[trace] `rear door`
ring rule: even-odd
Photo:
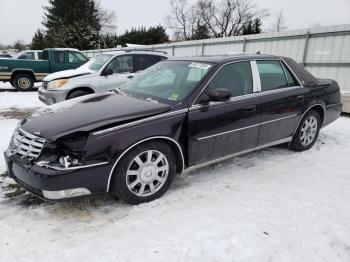
[[[259,92],[257,94],[255,77],[252,72],[251,62],[238,62],[225,65],[221,68],[209,83],[203,94],[207,93],[212,89],[222,88],[229,89],[233,95],[228,102],[210,102],[208,106],[203,106],[199,104],[195,104],[190,110],[189,115],[189,158],[190,166],[201,164],[253,148],[257,146],[260,122],[258,111],[259,99]]]
[[[113,73],[112,75],[103,76],[103,75],[100,76],[99,85],[99,89],[102,91],[107,91],[114,88],[118,87],[135,76],[134,67],[135,69],[134,60],[134,56],[129,54],[128,55],[124,55],[118,56],[112,59],[105,67],[102,72],[103,72],[110,69],[114,72]]]
[[[281,60],[262,60],[260,61],[256,61],[261,82],[260,104],[261,116],[261,126],[258,145],[264,145],[288,138],[292,136],[297,124],[304,102],[307,90],[301,86],[296,78]]]

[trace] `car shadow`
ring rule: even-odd
[[[11,206],[15,205],[29,208],[42,207],[55,207],[54,210],[72,210],[81,209],[83,210],[88,209],[112,207],[121,206],[126,206],[128,205],[111,196],[107,195],[96,196],[92,198],[72,200],[64,202],[52,203],[45,201],[29,193],[11,179],[7,177],[7,172],[0,173],[0,191],[3,195],[2,205]],[[256,159],[267,158],[275,154],[269,153],[278,150],[278,155],[293,154],[290,150],[288,150],[286,145],[279,145],[273,147],[261,150],[244,155],[225,160],[219,163],[210,165],[188,173],[181,174],[175,178],[171,187],[169,193],[178,191],[191,186],[192,182],[196,180],[195,176],[208,176],[220,172],[220,169],[233,168],[235,167],[240,168],[251,168],[256,166]]]

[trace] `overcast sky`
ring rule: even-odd
[[[330,25],[350,23],[350,0],[265,0],[255,0],[259,7],[266,8],[270,11],[271,16],[263,21],[265,29],[269,27],[282,8],[288,29],[296,29],[309,27],[316,24],[323,25]],[[9,44],[19,39],[30,42],[34,33],[41,24],[43,13],[42,6],[47,4],[48,0],[0,0],[0,43]],[[117,13],[117,22],[118,26],[117,33],[122,33],[127,29],[143,25],[148,26],[156,25],[160,23],[164,24],[165,18],[169,12],[168,0],[100,0],[102,7],[113,10]],[[194,2],[194,0],[189,1]]]

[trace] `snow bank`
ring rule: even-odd
[[[0,110],[7,110],[10,108],[22,108],[20,109],[29,108],[36,108],[43,107],[44,105],[38,98],[36,90],[32,92],[0,92]]]

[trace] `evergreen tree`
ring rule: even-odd
[[[248,24],[244,26],[242,30],[242,35],[247,35],[255,33],[253,31],[253,24],[251,20],[247,23]]]
[[[261,25],[262,27],[262,23],[260,19],[258,18],[254,20],[254,33],[257,34],[261,33],[262,32]]]
[[[202,25],[198,24],[198,25],[195,32],[193,34],[192,39],[195,40],[207,39],[210,38],[210,35],[208,27],[206,25]]]
[[[151,27],[148,29],[142,26],[138,28],[133,28],[129,31],[127,30],[124,34],[119,37],[120,43],[124,45],[127,43],[144,45],[159,44],[164,43],[169,41],[169,37],[166,33],[166,32],[165,28],[160,25],[159,25],[155,27]]]
[[[100,40],[100,48],[102,49],[111,48],[115,48],[119,43],[119,37],[115,34],[104,34],[106,35],[101,35]]]
[[[80,49],[92,49],[96,47],[99,42],[99,36],[101,28],[99,13],[95,5],[95,0],[49,0],[49,6],[44,7],[45,11],[43,24],[46,28],[46,39],[47,47],[72,47]]]
[[[32,39],[31,46],[30,48],[34,50],[41,50],[46,48],[45,37],[45,36],[44,32],[40,29],[38,29],[34,35]]]
[[[169,37],[166,32],[166,30],[163,26],[159,25],[158,26],[152,27],[150,27],[147,31],[147,44],[160,44],[164,43],[169,42]]]
[[[262,24],[260,19],[258,18],[254,20],[249,20],[249,21],[244,27],[243,25],[242,31],[242,35],[257,34],[261,33],[262,30],[261,29]]]

